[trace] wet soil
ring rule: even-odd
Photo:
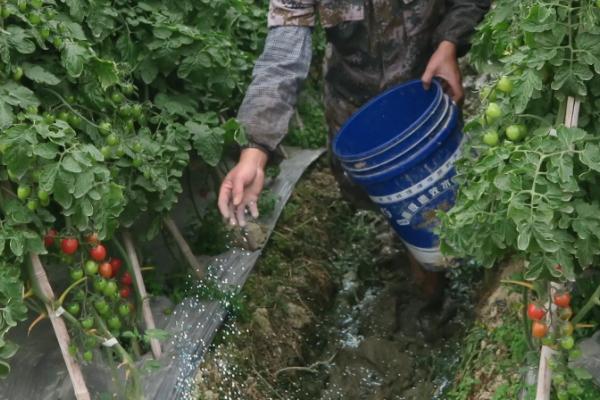
[[[298,187],[285,212],[253,275],[243,290],[245,308],[224,329],[198,374],[198,395],[200,399],[298,399],[347,400],[404,399],[409,400],[440,399],[453,376],[457,365],[459,340],[470,323],[475,276],[455,278],[458,272],[449,272],[452,282],[444,307],[430,309],[410,270],[408,260],[401,245],[382,218],[372,213],[354,210],[342,198],[324,160],[307,174]]]

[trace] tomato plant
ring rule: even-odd
[[[576,348],[577,325],[600,299],[600,287],[579,310],[571,308],[571,293],[554,293],[556,284],[571,288],[585,270],[598,266],[600,259],[600,204],[597,200],[600,180],[600,113],[597,108],[600,96],[600,12],[593,1],[519,1],[499,0],[478,29],[470,55],[471,60],[480,71],[491,71],[499,77],[487,88],[479,114],[464,127],[469,140],[457,167],[459,188],[455,205],[448,213],[442,213],[441,246],[445,254],[473,258],[483,267],[491,267],[509,256],[522,260],[522,276],[540,304],[555,304],[558,310],[549,310],[547,321],[541,313],[525,312],[534,321],[528,334],[544,338],[546,344],[560,350],[555,358],[557,370],[565,380],[554,384],[559,398],[568,398],[578,390],[579,381],[587,376],[584,372],[568,368],[568,359]],[[581,100],[577,126],[565,122],[569,100]],[[497,145],[486,136],[489,131],[504,132]],[[548,323],[554,324],[552,334],[547,334]]]
[[[266,31],[264,7],[253,2],[216,0],[211,2],[177,1],[54,2],[37,0],[7,0],[0,3],[0,62],[0,179],[7,185],[0,199],[0,282],[0,309],[12,318],[0,314],[0,356],[0,378],[10,370],[7,360],[17,349],[3,337],[7,329],[24,318],[22,295],[25,286],[19,266],[26,267],[29,254],[43,255],[45,264],[58,262],[66,268],[75,287],[66,297],[78,295],[82,318],[94,313],[104,316],[116,311],[116,283],[100,279],[80,249],[110,240],[120,228],[128,228],[139,222],[140,217],[151,218],[148,237],[158,234],[164,216],[176,202],[182,191],[181,179],[191,157],[197,158],[207,176],[217,178],[229,144],[245,144],[244,132],[233,118]],[[91,262],[106,260],[97,247],[92,248]],[[120,261],[111,262],[111,278],[118,279]],[[53,253],[55,242],[60,242],[61,253],[45,257],[46,252]],[[83,235],[95,231],[95,239],[90,242]],[[84,343],[75,332],[76,343],[80,348]],[[115,291],[111,298],[104,293],[109,288]],[[100,272],[106,278],[108,269],[105,265]],[[69,327],[76,332],[80,324]]]

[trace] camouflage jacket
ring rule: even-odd
[[[268,21],[270,31],[265,49],[254,71],[253,80],[237,116],[245,126],[252,142],[271,150],[275,148],[285,135],[295,104],[301,81],[307,76],[311,54],[306,48],[310,43],[310,30],[318,21],[325,29],[328,44],[325,59],[325,103],[330,129],[337,129],[351,113],[371,98],[391,86],[421,75],[430,56],[441,41],[446,40],[456,43],[460,56],[468,50],[469,36],[490,6],[490,0],[271,0]]]

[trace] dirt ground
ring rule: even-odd
[[[198,399],[293,399],[354,400],[396,399],[417,400],[440,398],[449,383],[458,360],[457,353],[458,339],[466,331],[471,311],[468,306],[453,307],[457,304],[469,305],[475,287],[465,287],[465,282],[475,282],[475,275],[455,280],[463,283],[453,285],[446,308],[429,312],[408,268],[408,262],[401,246],[382,218],[372,213],[354,210],[342,198],[323,159],[301,181],[255,271],[243,290],[243,306],[237,317],[227,324],[198,375]]]

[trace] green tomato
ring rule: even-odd
[[[20,81],[24,73],[22,68],[20,67],[16,67],[13,71],[13,72],[12,76],[15,81]]]
[[[514,142],[519,141],[521,138],[521,130],[518,125],[511,125],[506,128],[506,135],[508,139]]]
[[[98,277],[98,278],[94,280],[93,285],[94,290],[97,292],[103,292],[107,284],[107,282],[104,278]]]
[[[137,168],[141,167],[142,165],[142,160],[139,158],[134,158],[132,162],[132,165]]]
[[[68,347],[68,351],[71,356],[76,356],[77,354],[77,348],[74,344],[70,344]]]
[[[62,120],[66,122],[68,122],[70,118],[70,113],[67,111],[61,111],[58,115],[58,119]]]
[[[72,303],[67,306],[67,311],[74,316],[76,316],[79,314],[80,310],[80,305],[77,303]]]
[[[82,356],[84,361],[89,362],[91,362],[93,359],[93,354],[91,350],[88,350],[84,352]]]
[[[10,9],[6,8],[7,7],[2,7],[1,14],[2,18],[5,19],[10,17],[11,13]]]
[[[27,4],[26,0],[18,0],[18,7],[21,12],[25,12],[27,9]]]
[[[108,136],[106,140],[108,145],[111,146],[115,146],[119,143],[119,139],[117,135],[113,133]]]
[[[107,135],[111,132],[112,128],[112,126],[110,122],[103,122],[99,124],[99,129],[102,135]]]
[[[46,40],[49,38],[50,34],[50,29],[46,27],[44,27],[39,30],[39,34],[42,39]]]
[[[569,400],[569,395],[567,391],[563,390],[559,390],[557,393],[557,399],[560,400]]]
[[[40,201],[40,205],[43,207],[47,207],[50,203],[50,199],[48,198],[49,199],[41,200]]]
[[[118,330],[120,329],[122,325],[120,320],[119,317],[115,316],[114,316],[110,318],[109,319],[107,322],[108,327],[112,330]]]
[[[24,186],[19,186],[17,190],[17,196],[20,200],[24,201],[25,200],[29,197],[31,193],[31,188],[28,186],[26,186],[22,185]]]
[[[35,26],[35,25],[39,25],[41,23],[41,19],[40,15],[36,13],[31,13],[33,14],[29,14],[28,19],[31,24]]]
[[[491,147],[497,146],[499,143],[499,136],[496,130],[490,130],[485,133],[483,137],[483,142],[487,145]]]
[[[130,95],[134,93],[135,88],[133,84],[132,83],[128,83],[123,86],[123,92],[128,95]]]
[[[122,147],[118,147],[116,151],[116,156],[120,158],[121,157],[125,154],[125,152],[123,148]]]
[[[118,286],[117,283],[113,280],[111,280],[107,282],[106,286],[103,290],[103,294],[108,297],[114,296],[115,292],[116,294],[118,290]]]
[[[132,115],[132,109],[130,105],[129,104],[125,104],[120,108],[118,112],[120,116],[126,118]]]
[[[496,103],[494,102],[490,102],[485,112],[487,120],[490,123],[494,122],[502,116],[502,110],[500,106]]]
[[[86,274],[91,276],[97,274],[98,270],[98,265],[95,261],[91,260],[87,260],[84,265],[84,269]]]
[[[52,42],[54,46],[58,49],[61,49],[63,46],[63,41],[61,37],[56,36],[53,40]]]
[[[81,324],[84,329],[90,329],[93,327],[94,323],[94,321],[92,317],[89,317],[82,320],[81,319]]]
[[[103,155],[105,159],[110,157],[112,153],[112,149],[108,146],[103,146],[100,150],[101,154]]]
[[[53,124],[55,121],[55,117],[53,114],[46,112],[43,115],[44,121],[48,124]]]
[[[103,309],[108,309],[109,307],[107,302],[103,299],[99,299],[94,302],[94,306],[96,309],[96,310],[100,312]]]
[[[125,317],[129,315],[130,313],[130,308],[128,304],[121,304],[118,309],[118,313],[123,317]]]
[[[133,120],[129,119],[128,121],[127,119],[126,125],[125,127],[127,132],[133,132],[135,130],[135,126]]]
[[[37,209],[39,205],[39,204],[38,200],[34,199],[27,201],[27,207],[30,211],[35,212]]]
[[[78,281],[83,278],[84,274],[84,273],[81,269],[77,268],[78,269],[72,269],[70,272],[70,276],[72,281],[74,282]]]
[[[560,341],[561,346],[566,350],[571,350],[574,346],[575,343],[573,337],[571,336],[564,336]]]
[[[43,202],[49,200],[49,193],[46,191],[42,190],[38,190],[37,195],[39,200]]]
[[[509,94],[512,92],[513,88],[513,84],[511,80],[508,76],[504,76],[498,81],[497,86],[498,90],[499,90],[504,93]]]
[[[111,99],[114,103],[119,104],[123,103],[124,97],[121,93],[116,92],[111,95]]]
[[[135,104],[132,109],[132,116],[137,119],[139,119],[142,115],[142,106],[139,104]]]
[[[43,1],[41,0],[30,0],[31,6],[37,9],[41,8],[43,5]]]
[[[81,118],[77,115],[73,114],[70,114],[68,122],[73,126],[77,128],[81,126],[81,122],[82,122]]]
[[[132,147],[133,152],[138,153],[140,153],[143,149],[142,145],[138,142],[136,142]]]

